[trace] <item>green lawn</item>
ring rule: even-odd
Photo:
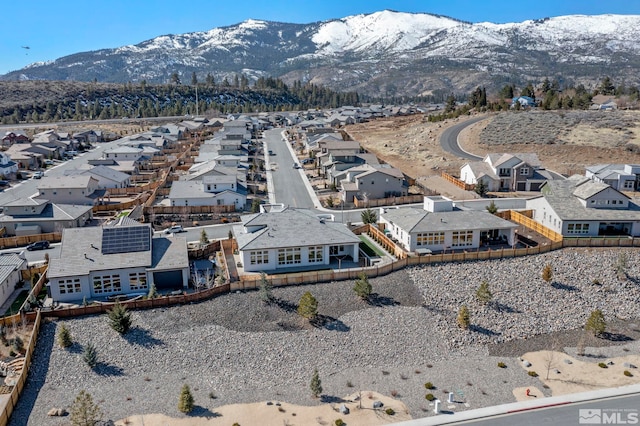
[[[378,256],[382,257],[386,256],[386,253],[373,244],[367,239],[361,235],[359,237],[361,241],[360,247],[369,257],[373,257]]]
[[[4,314],[4,316],[8,316],[17,313],[20,308],[25,300],[27,299],[29,292],[29,290],[22,290],[18,296],[9,308]]]

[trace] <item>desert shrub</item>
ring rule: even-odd
[[[534,371],[528,371],[528,373],[527,374],[532,377],[538,377],[538,374]]]
[[[350,388],[354,387],[353,383],[351,381],[347,381],[346,386]]]
[[[334,421],[335,425],[336,426],[344,426],[345,424],[343,420],[342,419],[338,419]]]
[[[498,362],[498,364],[497,364],[499,368],[505,368],[507,367],[505,363],[503,362]]]
[[[313,371],[310,387],[313,396],[317,398],[322,392],[323,390],[321,383],[321,379],[319,378],[319,374],[317,368]]]
[[[435,386],[430,382],[426,382],[424,385],[425,388],[429,390],[435,389]]]
[[[601,310],[597,309],[592,312],[591,313],[585,325],[585,330],[592,332],[594,336],[599,336],[603,334],[606,328],[606,323],[603,314]]]
[[[607,364],[603,363],[605,362],[602,362],[598,363],[598,366],[601,368],[608,368]]]
[[[626,370],[622,373],[626,376],[629,377],[633,377],[633,375],[630,371]]]
[[[65,348],[70,347],[73,343],[71,335],[69,330],[64,323],[62,323],[59,330],[57,338],[58,342],[59,345],[63,348]]]
[[[391,408],[387,408],[385,411],[386,414],[391,416],[395,414],[395,411]]]
[[[399,393],[396,389],[390,391],[391,396],[395,398],[396,397],[400,394]]]
[[[459,309],[457,319],[458,325],[463,329],[468,329],[470,325],[470,314],[468,309],[466,305],[462,305]]]
[[[435,400],[435,396],[431,393],[427,393],[429,394],[426,394],[425,399],[429,401],[431,401]]]
[[[550,264],[546,264],[542,272],[542,278],[545,282],[550,283],[553,277],[553,270],[551,265]]]
[[[367,276],[363,271],[358,277],[353,288],[354,291],[359,298],[366,300],[371,296],[372,290],[372,286],[369,281]]]
[[[479,302],[486,305],[487,304],[491,301],[493,296],[492,295],[491,291],[490,291],[488,282],[485,279],[480,285],[476,291],[476,297]]]

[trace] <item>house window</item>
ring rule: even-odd
[[[460,247],[471,246],[473,243],[473,231],[453,231],[452,236],[452,247]]]
[[[631,180],[628,180],[624,182],[624,189],[632,189],[634,188],[634,184],[635,182]]]
[[[339,254],[344,252],[344,246],[342,245],[338,246],[330,246],[330,255],[339,255]]]
[[[268,251],[264,250],[265,251],[251,251],[250,254],[250,264],[253,265],[261,264],[265,264],[269,263],[268,255]]]
[[[589,223],[571,223],[567,225],[567,233],[570,234],[588,234],[589,232]]]
[[[313,247],[309,247],[308,262],[311,263],[319,263],[323,262],[323,246],[311,246]]]
[[[499,176],[510,176],[510,169],[508,168],[500,168],[499,171]]]
[[[417,246],[430,245],[444,245],[444,232],[429,232],[427,233],[418,233],[416,238]]]
[[[278,250],[278,265],[282,265],[299,264],[301,263],[301,248],[285,248]]]
[[[210,191],[211,189],[211,185],[209,185],[211,184],[207,185],[207,191]]]
[[[97,276],[93,278],[93,283],[94,293],[97,294],[106,293],[121,292],[122,288],[120,279],[120,275],[105,275],[103,276]]]
[[[142,290],[148,288],[147,281],[147,277],[145,272],[134,272],[129,274],[129,281],[131,290]]]
[[[527,167],[522,167],[520,170],[520,174],[523,175],[529,175],[530,171],[531,170]]]
[[[65,294],[80,293],[81,289],[80,278],[75,278],[73,279],[64,279],[59,281],[59,290],[60,294]]]

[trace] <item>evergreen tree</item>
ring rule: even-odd
[[[585,330],[592,332],[594,336],[600,336],[605,332],[606,328],[606,323],[603,314],[601,310],[597,309],[592,312],[586,322],[585,326]]]
[[[498,208],[493,200],[491,202],[486,208],[487,211],[492,214],[496,214],[498,212]]]
[[[193,71],[191,77],[191,85],[194,86],[198,84],[198,80],[195,71]]]
[[[201,230],[200,239],[200,244],[205,245],[209,244],[209,239],[206,231],[204,228]]]
[[[457,321],[459,326],[464,329],[468,329],[470,325],[470,314],[468,309],[466,305],[462,305],[459,309],[457,317]]]
[[[615,87],[608,76],[605,76],[602,80],[598,90],[599,93],[605,95],[613,95],[615,92]]]
[[[102,418],[102,412],[99,406],[93,402],[92,396],[88,393],[82,390],[76,397],[70,409],[70,421],[73,426],[95,426]]]
[[[476,297],[481,303],[486,305],[487,304],[491,301],[493,296],[492,295],[491,291],[490,291],[488,282],[485,279],[480,285],[476,291]]]
[[[319,378],[319,374],[317,368],[315,368],[313,372],[310,387],[313,397],[318,398],[322,392],[323,390],[321,383],[321,379]]]
[[[299,302],[299,305],[297,310],[298,314],[305,318],[309,320],[313,320],[317,315],[318,303],[314,296],[308,291],[304,293]]]
[[[364,224],[376,224],[378,220],[377,213],[373,210],[369,208],[365,209],[367,210],[362,211],[361,216],[361,218]]]
[[[251,213],[258,213],[260,210],[260,200],[256,198],[255,197],[252,201],[251,208]]]
[[[73,343],[70,331],[69,330],[64,323],[60,323],[60,328],[58,334],[58,343],[62,348],[66,348],[71,347]]]
[[[259,298],[265,303],[269,303],[273,301],[272,288],[271,284],[267,278],[266,272],[261,272],[260,275]]]
[[[372,291],[372,286],[369,281],[367,275],[363,272],[361,272],[355,282],[353,289],[357,296],[366,301],[371,295]]]
[[[178,408],[180,412],[184,413],[188,413],[192,411],[194,407],[194,399],[191,393],[189,386],[187,384],[183,384],[179,398]]]
[[[479,179],[475,185],[474,189],[474,193],[475,192],[482,197],[484,197],[488,191],[487,185],[486,185],[482,179]]]
[[[121,334],[124,334],[128,332],[132,324],[131,315],[126,308],[117,301],[112,308],[113,309],[107,311],[109,322],[110,327],[114,330]]]
[[[90,343],[88,343],[85,347],[83,353],[83,359],[86,364],[91,368],[93,369],[97,364],[97,351],[94,344]]]
[[[148,299],[153,299],[158,297],[158,293],[155,284],[151,284],[147,296]]]

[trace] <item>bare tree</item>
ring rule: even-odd
[[[543,358],[543,364],[546,370],[546,375],[545,380],[549,380],[549,374],[551,370],[558,367],[558,351],[560,350],[560,346],[559,342],[557,338],[553,338],[551,342],[551,346],[549,350],[545,351]]]

